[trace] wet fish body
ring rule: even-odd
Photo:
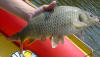
[[[55,7],[54,10],[55,11],[49,12],[45,12],[39,15],[32,19],[33,20],[29,22],[28,26],[27,26],[20,32],[13,36],[13,37],[17,37],[25,39],[26,38],[30,38],[36,40],[41,40],[39,39],[44,40],[46,40],[44,39],[48,36],[50,36],[50,37],[52,41],[52,47],[55,48],[61,39],[62,43],[64,43],[63,36],[75,33],[79,31],[83,28],[91,25],[96,23],[96,21],[97,21],[95,16],[93,14],[92,18],[90,15],[92,15],[92,14],[86,11],[80,9],[80,8],[68,6],[57,6],[59,7]]]

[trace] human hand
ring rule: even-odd
[[[44,5],[42,6],[45,12],[46,11],[52,11],[56,5],[56,1],[54,1],[48,5]]]
[[[43,5],[36,9],[35,10],[35,11],[31,13],[28,19],[28,21],[30,21],[36,16],[46,11],[53,11],[55,6],[56,6],[56,1],[51,2],[49,5]]]

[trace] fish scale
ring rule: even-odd
[[[95,23],[95,19],[97,18],[93,17],[90,18],[89,13],[90,15],[90,13],[80,9],[80,8],[69,6],[57,6],[59,7],[55,7],[54,10],[55,11],[49,12],[45,12],[35,17],[29,22],[28,26],[27,26],[20,32],[13,36],[13,37],[17,37],[22,38],[24,39],[28,37],[35,40],[41,40],[39,39],[46,40],[44,39],[48,36],[50,36],[50,38],[52,42],[52,47],[55,48],[61,39],[62,43],[64,43],[63,35],[64,37],[64,35],[68,35],[74,33],[75,33],[81,30],[81,27],[82,29],[85,25],[86,23],[88,26]],[[85,21],[83,20],[88,19]],[[82,19],[82,21],[79,20]],[[92,24],[91,22],[92,19]],[[86,15],[87,14],[89,15]],[[82,18],[79,18],[80,17]]]

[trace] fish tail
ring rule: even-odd
[[[19,53],[20,51],[20,56],[23,56],[23,40],[24,39],[20,38],[20,49]]]

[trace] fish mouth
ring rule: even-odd
[[[95,24],[98,24],[99,23],[99,19],[97,18],[96,17]]]

